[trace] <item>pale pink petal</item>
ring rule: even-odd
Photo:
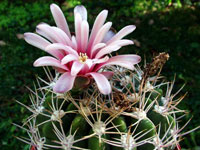
[[[40,36],[36,34],[32,33],[25,33],[24,36],[25,41],[30,44],[40,49],[45,50],[46,47],[51,44],[51,43]]]
[[[101,68],[105,66],[113,65],[117,65],[133,70],[134,68],[134,64],[136,64],[140,62],[141,58],[140,56],[136,55],[118,55],[120,56],[115,56],[110,58],[107,62],[103,64],[99,64],[95,69],[95,71],[97,71]]]
[[[109,61],[128,61],[132,63],[132,64],[136,64],[140,62],[141,61],[141,57],[137,55],[131,54],[129,55],[122,55],[114,56],[109,59]]]
[[[95,66],[97,64],[104,63],[109,60],[109,57],[107,56],[103,57],[105,58],[97,59],[87,59],[85,65],[86,63],[90,70],[92,70]]]
[[[88,46],[89,52],[87,53],[90,53],[92,44],[93,44],[94,38],[95,38],[97,33],[104,23],[107,17],[108,13],[108,11],[106,10],[104,10],[100,12],[98,16],[97,16],[92,29],[91,32]]]
[[[101,42],[103,39],[105,35],[108,31],[112,25],[112,22],[108,22],[102,26],[98,32],[94,40],[93,45],[92,47]]]
[[[81,28],[81,52],[86,52],[88,42],[89,32],[89,26],[88,22],[84,20],[82,23]]]
[[[65,56],[61,61],[61,63],[62,65],[67,64],[67,63],[78,59],[78,57],[72,54],[69,54]]]
[[[87,20],[87,12],[86,8],[82,5],[79,5],[75,7],[74,10],[74,17],[78,12],[81,16],[82,20]]]
[[[67,34],[70,39],[71,39],[71,36],[67,22],[63,13],[62,14],[62,10],[55,4],[52,4],[50,7],[52,14],[58,28],[59,27],[61,29]]]
[[[60,29],[56,27],[52,27],[50,28],[55,31],[53,32],[57,35],[55,35],[57,39],[57,42],[60,43],[64,44],[65,45],[69,45],[68,41],[67,40],[67,36],[64,31],[63,31]],[[64,32],[64,36],[63,34]]]
[[[48,39],[49,40],[55,43],[63,43],[64,45],[63,39],[60,37],[59,32],[55,31],[52,27],[46,24],[39,24],[36,28],[36,32],[41,35]]]
[[[107,79],[111,79],[114,74],[112,71],[109,71],[105,72],[101,72],[101,74],[103,74]]]
[[[100,70],[99,69],[106,66],[117,65],[128,69],[133,70],[134,68],[133,64],[127,61],[110,61],[103,64],[104,65],[101,64],[97,66],[98,67],[94,69],[96,70]]]
[[[47,52],[58,59],[61,60],[63,59],[64,55],[60,50],[52,49],[47,51],[46,49],[46,53]]]
[[[56,82],[55,86],[53,87],[53,91],[57,93],[63,93],[68,91],[72,89],[73,87],[76,76],[73,76],[69,73],[71,72],[67,72],[63,74],[62,74],[58,80]]]
[[[90,69],[94,64],[93,60],[91,59],[87,59],[85,63],[88,67]]]
[[[110,44],[102,49],[98,51],[98,54],[97,52],[95,58],[100,58],[105,55],[113,52],[119,50],[122,46],[129,45],[133,44],[133,41],[129,40],[118,40]]]
[[[106,44],[104,43],[99,43],[97,44],[92,48],[91,53],[91,55],[92,57],[93,53],[97,52],[95,51],[106,46]]]
[[[69,69],[65,66],[60,64],[62,63],[61,62],[55,58],[48,56],[43,56],[45,57],[41,57],[35,61],[33,65],[36,67],[45,66],[51,66],[59,68],[66,70],[67,70]]]
[[[112,30],[109,30],[104,37],[105,38],[101,41],[104,43],[105,43],[111,39],[115,34]]]
[[[75,16],[75,32],[77,44],[77,52],[80,52],[81,44],[81,25],[82,21],[81,17],[79,13],[78,12]]]
[[[56,42],[55,38],[53,37],[51,36],[53,35],[48,33],[49,31],[50,26],[49,25],[44,23],[40,23],[40,24],[36,26],[36,32],[47,39],[52,42]]]
[[[118,40],[122,39],[124,37],[134,31],[136,28],[134,25],[131,25],[127,26],[123,28],[115,35],[105,44],[110,44],[115,41]]]
[[[114,42],[113,42],[108,46],[113,45],[117,45],[121,47],[123,46],[135,44],[134,43],[132,40],[122,39],[124,40],[118,40]]]
[[[24,36],[26,42],[32,45],[45,51],[46,48],[47,47],[50,45],[51,45],[51,43],[40,36],[36,34],[32,33],[25,33]],[[54,51],[50,50],[52,51],[46,51],[47,52],[53,56],[59,59],[62,59],[63,58],[63,54],[57,50],[52,50]]]
[[[72,54],[78,57],[79,56],[77,52],[75,50],[68,46],[58,43],[53,43],[55,44],[52,44],[46,47],[46,51],[53,50],[63,50],[67,52],[68,54]]]
[[[100,58],[107,54],[111,53],[111,52],[119,50],[121,47],[117,45],[112,45],[114,46],[107,46],[99,51],[96,55],[95,58]]]
[[[77,50],[77,42],[75,36],[72,36],[72,46],[73,44],[72,48],[75,50]]]
[[[88,65],[88,62],[86,62],[79,73],[80,75],[84,75],[89,72],[89,68],[90,69]]]
[[[103,74],[93,72],[91,73],[87,73],[90,74],[92,76],[97,84],[98,88],[102,94],[107,95],[111,93],[111,86],[107,79]]]
[[[59,28],[55,27],[51,27],[56,31],[54,32],[57,32],[60,38],[61,40],[62,38],[63,43],[67,45],[72,46],[72,43],[70,39],[64,31]]]
[[[109,60],[109,57],[107,56],[103,57],[105,58],[98,59],[94,59],[93,63],[96,64],[104,63]]]
[[[71,69],[71,74],[72,76],[76,76],[81,70],[84,66],[84,64],[79,62],[80,61],[76,61],[74,62],[73,63]]]

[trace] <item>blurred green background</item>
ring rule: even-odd
[[[44,22],[54,25],[54,21],[50,12],[49,5],[54,2],[60,5],[65,15],[72,31],[73,28],[73,8],[78,4],[83,4],[88,9],[90,26],[99,12],[104,9],[109,10],[108,20],[113,22],[113,27],[118,31],[123,27],[130,24],[135,24],[138,28],[128,37],[134,41],[136,45],[126,47],[120,50],[120,53],[136,53],[140,55],[144,58],[150,61],[154,54],[164,51],[170,53],[170,58],[164,68],[162,75],[166,75],[168,80],[173,80],[176,73],[176,84],[174,92],[186,82],[186,85],[180,95],[189,92],[180,106],[183,109],[189,110],[190,114],[181,122],[182,126],[189,118],[193,116],[193,118],[189,125],[185,128],[185,131],[200,125],[200,120],[199,116],[200,112],[200,2],[196,0],[136,0],[72,0],[1,0],[0,3],[0,139],[0,150],[27,150],[28,146],[15,139],[14,136],[24,135],[25,132],[16,128],[12,123],[20,123],[28,114],[27,110],[22,107],[15,102],[16,99],[26,104],[30,104],[28,96],[29,92],[25,86],[32,87],[36,74],[44,76],[43,68],[33,68],[32,64],[34,60],[45,53],[38,49],[27,44],[23,39],[23,32],[34,32],[37,24]],[[182,147],[193,150],[200,145],[200,131],[198,130],[186,136],[181,143]]]

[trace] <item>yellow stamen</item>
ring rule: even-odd
[[[80,53],[79,56],[79,62],[84,63],[85,63],[88,58],[89,57],[85,54],[87,53]]]

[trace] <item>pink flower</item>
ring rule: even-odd
[[[34,62],[34,66],[52,66],[58,70],[62,74],[57,81],[53,89],[56,93],[63,93],[68,91],[72,89],[75,80],[77,76],[82,76],[94,79],[101,93],[106,95],[111,92],[111,87],[108,81],[107,77],[112,75],[112,72],[97,72],[103,67],[109,65],[118,65],[130,69],[134,69],[134,64],[136,64],[140,61],[140,57],[137,55],[120,55],[109,58],[108,55],[110,53],[119,50],[123,46],[133,44],[132,40],[122,39],[122,38],[135,30],[135,25],[130,25],[125,27],[115,34],[110,30],[112,22],[105,23],[105,21],[108,13],[107,9],[100,12],[95,21],[92,30],[89,36],[89,25],[87,21],[87,9],[83,6],[76,6],[74,10],[75,22],[75,36],[70,33],[68,25],[64,16],[60,8],[57,5],[53,4],[50,7],[53,17],[56,23],[57,27],[42,23],[37,26],[36,31],[39,34],[31,33],[25,33],[25,40],[30,44],[45,51],[53,56],[45,56],[38,59]]]

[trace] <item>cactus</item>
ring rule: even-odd
[[[180,150],[179,141],[184,133],[179,133],[183,130],[178,128],[178,122],[177,113],[185,113],[185,111],[177,109],[177,105],[184,98],[182,97],[176,100],[173,100],[178,93],[172,94],[172,89],[174,85],[174,82],[161,82],[159,76],[145,78],[147,79],[144,83],[144,77],[145,71],[143,72],[137,67],[132,73],[130,70],[117,67],[107,67],[106,69],[114,72],[114,75],[111,81],[113,92],[107,96],[102,95],[94,84],[83,90],[77,92],[77,89],[72,90],[63,94],[54,93],[51,86],[55,79],[51,79],[47,82],[40,78],[38,79],[46,84],[42,88],[40,83],[38,88],[35,89],[30,96],[32,104],[30,107],[18,102],[28,109],[32,114],[24,123],[23,127],[18,125],[16,125],[27,131],[30,138],[17,138],[25,142],[38,150],[46,149],[47,148],[51,150],[56,149],[70,150],[75,149],[106,150],[170,150],[176,147]],[[50,78],[53,75],[47,74]],[[122,81],[124,77],[126,82]],[[24,128],[25,124],[28,128]]]
[[[178,117],[182,112],[185,116],[185,110],[180,110],[177,106],[185,96],[175,99],[180,90],[174,94],[171,93],[175,82],[165,82],[160,75],[161,69],[170,56],[165,53],[161,53],[157,56],[153,58],[152,62],[146,65],[142,71],[139,66],[132,66],[140,61],[140,57],[136,55],[123,55],[108,57],[108,53],[117,50],[123,46],[134,43],[129,40],[120,40],[125,36],[134,30],[135,26],[131,25],[124,28],[115,35],[109,31],[111,24],[110,22],[103,25],[107,16],[107,10],[100,12],[94,25],[94,30],[90,36],[92,37],[88,42],[89,27],[87,21],[87,12],[85,6],[77,6],[74,11],[75,17],[76,37],[72,36],[68,28],[67,23],[58,5],[52,4],[51,9],[54,18],[58,27],[52,27],[46,24],[39,24],[36,32],[44,37],[42,37],[34,33],[25,33],[25,39],[28,43],[46,51],[55,57],[45,56],[35,61],[34,66],[52,66],[56,69],[55,79],[48,68],[44,68],[49,81],[47,81],[39,77],[37,78],[38,87],[31,91],[31,105],[27,106],[18,101],[19,103],[30,111],[31,115],[24,121],[22,126],[16,125],[26,131],[29,137],[16,137],[20,140],[30,145],[30,150],[40,150],[47,149],[52,150],[56,149],[69,150],[81,149],[100,150],[171,150],[176,147],[180,150],[179,140],[182,136],[197,129],[182,133],[184,126],[179,129],[178,122],[183,117]],[[107,81],[110,77],[110,83]]]

